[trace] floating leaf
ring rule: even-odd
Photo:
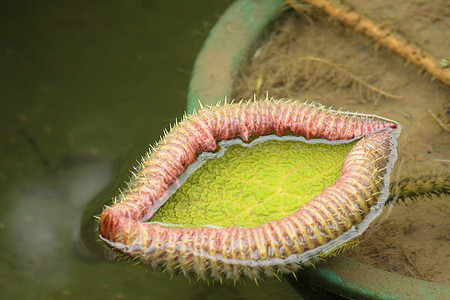
[[[263,275],[274,276],[279,272],[292,272],[354,239],[365,230],[370,223],[380,212],[389,195],[389,183],[390,171],[396,159],[396,139],[400,131],[399,124],[373,116],[326,110],[322,105],[284,101],[273,101],[267,100],[211,107],[187,117],[172,129],[143,160],[127,190],[116,197],[116,204],[102,213],[100,221],[100,237],[111,247],[155,268],[162,268],[171,272],[208,279],[238,279],[244,276],[255,279]],[[217,141],[235,140],[239,137],[246,142],[254,138],[272,139],[269,135],[274,133],[286,140],[296,135],[315,142],[334,141],[335,145],[270,142],[245,149],[231,147],[225,157],[201,165],[202,156],[216,155]],[[276,196],[286,189],[290,197]],[[253,167],[244,168],[249,161]],[[221,209],[221,202],[229,207]],[[267,202],[259,208],[260,201]]]
[[[314,144],[297,141],[284,141],[270,140],[251,147],[239,145],[234,145],[227,147],[227,152],[219,159],[210,159],[187,179],[176,192],[155,214],[150,220],[179,227],[226,227],[230,226],[251,227],[259,226],[270,221],[280,220],[284,217],[292,214],[322,192],[324,188],[335,184],[340,175],[345,158],[355,143],[349,143],[337,145],[321,143]]]

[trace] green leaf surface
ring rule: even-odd
[[[186,181],[155,214],[150,221],[167,224],[179,227],[203,227],[207,226],[222,227],[232,226],[253,227],[290,215],[321,193],[323,189],[335,183],[340,176],[345,158],[353,147],[355,142],[337,145],[321,143],[314,144],[297,141],[280,141],[272,140],[249,147],[245,147],[238,145],[229,146],[225,154],[220,158],[209,160],[191,175]]]

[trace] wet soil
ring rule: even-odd
[[[450,163],[449,113],[450,109],[450,88],[421,70],[390,51],[381,47],[369,38],[348,28],[309,6],[303,6],[301,12],[287,11],[277,20],[271,29],[249,57],[248,62],[241,70],[239,79],[235,83],[235,98],[250,98],[263,96],[267,93],[272,97],[315,101],[336,108],[374,114],[397,121],[404,126],[399,143],[399,158],[393,174],[396,178],[413,173],[448,171]],[[386,208],[382,215],[360,239],[360,246],[344,254],[360,262],[388,271],[424,280],[450,284],[450,196],[429,199],[420,198]],[[359,13],[388,28],[417,45],[438,59],[449,58],[450,40],[450,3],[443,1],[352,1],[345,1]]]

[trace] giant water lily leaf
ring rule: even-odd
[[[173,226],[188,227],[200,227],[205,226],[226,227],[230,226],[255,227],[271,221],[280,220],[284,217],[292,214],[322,192],[325,188],[335,184],[340,175],[345,158],[355,143],[336,144],[322,143],[313,144],[299,141],[284,141],[270,140],[251,147],[236,145],[228,146],[226,153],[219,159],[210,159],[202,166],[194,172],[155,214],[150,220]]]
[[[180,272],[187,276],[195,276],[205,279],[237,279],[246,276],[253,279],[282,272],[292,272],[360,235],[380,212],[389,195],[389,182],[390,172],[396,159],[396,140],[401,128],[394,122],[377,117],[326,110],[322,105],[284,101],[267,100],[205,108],[175,125],[172,129],[143,160],[127,190],[116,197],[114,206],[104,210],[100,219],[100,236],[111,248],[135,258],[154,268],[162,268],[172,273]],[[255,138],[270,139],[269,134],[275,134],[283,139],[298,136],[315,143],[268,141],[253,147],[246,147],[244,143]],[[213,156],[221,140],[232,144],[238,140],[244,147],[231,146],[223,157],[195,166],[206,156]]]

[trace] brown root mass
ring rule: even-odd
[[[383,46],[404,58],[409,62],[414,64],[430,73],[432,77],[440,80],[450,86],[450,71],[443,68],[439,65],[439,60],[428,53],[412,42],[407,40],[386,26],[376,23],[367,17],[354,11],[351,7],[337,3],[332,0],[303,0],[306,2],[321,8],[324,12],[338,20],[356,31],[360,32],[371,38],[379,44]]]
[[[271,30],[249,56],[248,63],[240,71],[240,76],[235,83],[234,98],[244,98],[263,95],[268,92],[273,97],[316,101],[329,106],[375,114],[399,121],[404,127],[400,142],[400,156],[394,174],[398,178],[412,173],[448,171],[450,139],[446,130],[449,118],[450,89],[439,81],[432,81],[431,77],[392,52],[381,47],[369,38],[350,29],[311,6],[304,6],[300,14],[290,10],[275,21]],[[360,241],[360,246],[346,254],[359,261],[385,270],[420,279],[450,284],[450,262],[448,258],[450,223],[450,196],[445,195],[427,201],[421,196],[414,201],[389,208]],[[448,32],[450,25],[450,6],[447,1],[364,1],[346,0],[347,5],[351,5],[355,11],[366,16],[422,48],[436,58],[447,58],[450,47]],[[399,96],[403,99],[387,98],[386,93]],[[368,84],[385,93],[369,89]],[[357,82],[353,78],[362,80]]]

